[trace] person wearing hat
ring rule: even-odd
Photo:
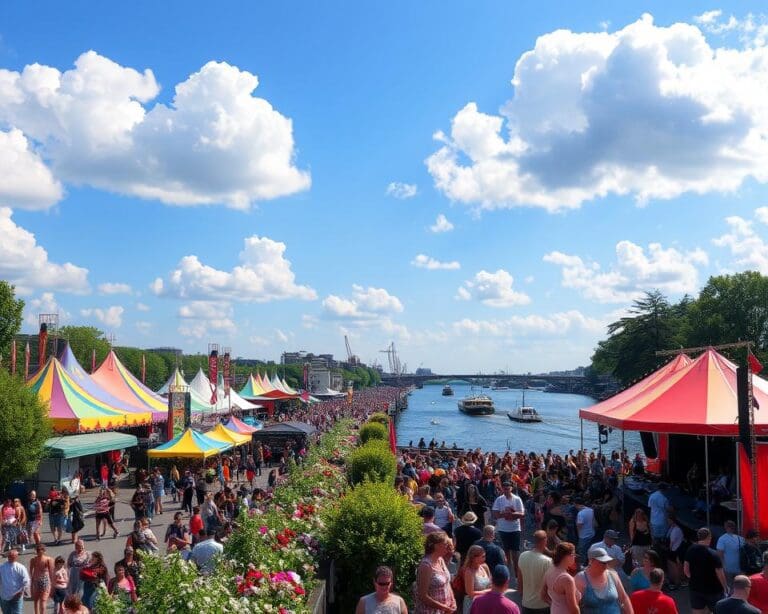
[[[506,478],[502,483],[502,493],[494,502],[492,508],[493,517],[496,522],[497,532],[504,548],[510,570],[517,574],[517,564],[519,556],[521,543],[521,521],[525,516],[525,509],[521,498],[512,492],[512,482]]]
[[[625,556],[621,547],[616,544],[620,534],[614,530],[609,529],[604,532],[603,540],[593,545],[593,547],[602,548],[608,553],[612,560],[609,564],[609,568],[617,572],[621,577],[623,573],[623,565],[625,561]]]
[[[471,511],[467,511],[461,518],[461,525],[454,530],[454,541],[456,548],[456,552],[459,553],[462,562],[465,560],[467,552],[471,546],[477,541],[482,538],[482,533],[475,525],[478,519],[476,514]]]
[[[517,605],[504,595],[508,588],[510,576],[507,566],[503,564],[499,564],[492,570],[491,579],[491,590],[488,592],[475,598],[472,603],[469,614],[521,614]]]
[[[578,573],[574,579],[577,589],[582,595],[580,604],[582,614],[633,614],[632,604],[617,573],[607,567],[613,561],[604,548],[592,546],[588,551],[588,564],[585,570]]]

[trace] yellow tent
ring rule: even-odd
[[[231,445],[240,446],[251,442],[251,435],[233,431],[227,428],[220,422],[214,429],[205,433],[205,436],[212,440],[225,443]]]
[[[220,439],[216,440],[189,428],[173,439],[153,449],[148,450],[148,456],[152,458],[165,458],[178,457],[204,459],[218,454],[232,447],[232,442],[225,442]]]

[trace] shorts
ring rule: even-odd
[[[94,518],[98,521],[103,520],[107,520],[111,518],[109,512],[105,513],[96,513]]]
[[[30,534],[40,530],[41,526],[41,521],[39,520],[33,520],[35,521],[30,521],[28,524],[28,530]]]
[[[497,531],[497,534],[501,541],[505,551],[511,551],[518,552],[520,551],[521,537],[521,531],[515,531],[509,532],[501,531]]]
[[[60,529],[64,531],[66,523],[66,516],[63,514],[55,514],[50,516],[49,521],[50,519],[50,524],[51,530]]]
[[[54,604],[58,604],[63,603],[66,597],[67,593],[67,588],[55,588],[53,592],[53,598]]]
[[[155,499],[163,497],[165,495],[165,491],[163,490],[159,490],[157,491],[153,491],[153,495]]]
[[[715,607],[718,601],[723,599],[723,592],[713,593],[704,593],[693,590],[689,590],[690,608],[699,610],[707,608],[712,612],[715,612]]]

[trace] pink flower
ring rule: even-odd
[[[268,528],[267,526],[263,525],[259,527],[259,533],[263,535],[267,533],[269,529]]]

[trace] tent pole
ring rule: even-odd
[[[740,498],[743,502],[743,496],[741,492],[739,446],[738,440],[735,440],[736,475],[736,483],[738,486],[738,491],[736,512],[737,532],[738,536],[742,534],[742,520]]]
[[[584,448],[583,429],[583,419],[580,419],[580,452],[582,452]]]
[[[625,449],[625,432],[622,428],[621,434],[622,436],[621,451],[620,456],[623,457]]]
[[[706,513],[706,519],[708,528],[710,524],[710,482],[709,465],[708,442],[708,438],[705,434],[704,444],[705,456],[705,478],[706,504],[707,508]]]

